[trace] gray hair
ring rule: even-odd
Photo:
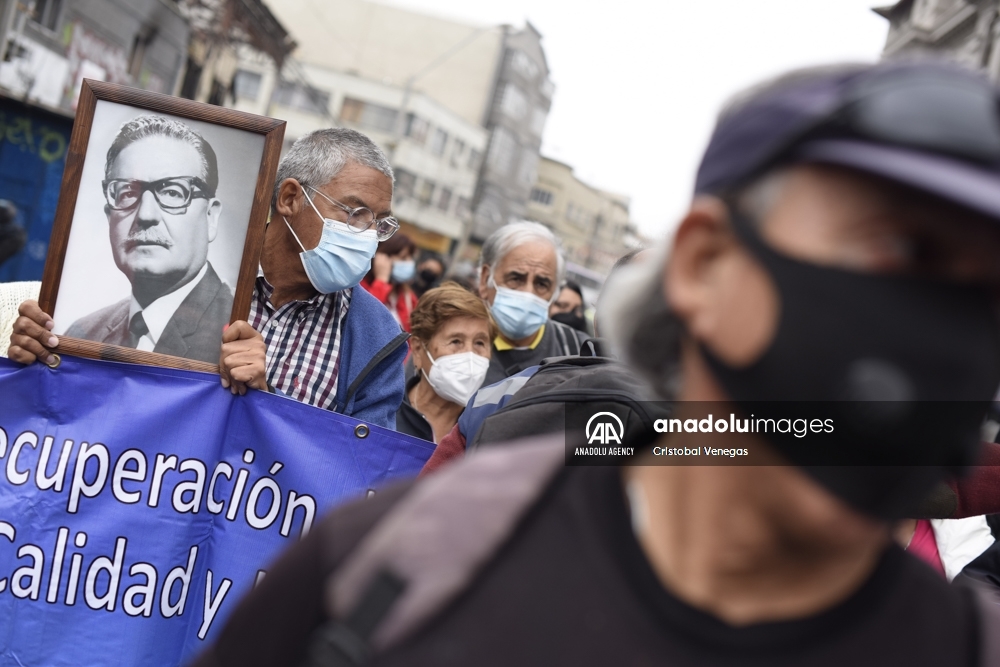
[[[565,260],[558,240],[551,230],[539,223],[535,222],[522,221],[504,225],[488,237],[483,245],[480,257],[478,272],[481,276],[482,266],[489,266],[492,276],[498,263],[515,248],[531,241],[540,241],[551,245],[555,252],[557,261],[556,289],[554,297],[559,293],[558,286],[562,284],[565,272]]]
[[[601,325],[601,334],[606,336],[612,347],[613,353],[649,384],[659,399],[675,400],[679,391],[681,347],[685,329],[684,324],[668,306],[663,288],[664,272],[669,252],[667,242],[662,242],[654,251],[654,256],[644,261],[633,263],[623,267],[609,278],[602,292],[602,297],[598,307]]]
[[[324,186],[336,177],[347,164],[353,162],[380,172],[394,182],[393,170],[384,152],[364,134],[348,128],[329,128],[312,131],[296,140],[278,165],[271,206],[276,204],[281,183],[288,178],[295,178],[301,185],[317,188]]]

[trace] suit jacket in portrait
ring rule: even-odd
[[[233,303],[233,294],[229,286],[223,283],[209,263],[206,274],[176,310],[161,334],[153,351],[159,353],[212,363],[218,363],[220,357],[222,329],[229,321]],[[66,336],[116,345],[130,347],[129,324],[128,320],[131,296],[81,318],[74,322],[65,333]]]

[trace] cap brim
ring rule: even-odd
[[[819,162],[849,167],[881,176],[980,212],[1000,222],[1000,172],[985,167],[977,167],[959,160],[909,149],[849,140],[820,140],[804,144],[795,151],[796,161]]]

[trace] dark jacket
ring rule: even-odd
[[[409,399],[409,392],[421,379],[421,375],[414,375],[407,380],[402,403],[396,414],[396,428],[397,432],[434,442],[434,436],[432,427],[419,411],[414,408]]]
[[[550,319],[546,322],[542,339],[534,349],[526,350],[497,350],[494,346],[484,386],[493,384],[538,364],[545,358],[578,355],[583,342],[589,338],[587,334]]]
[[[155,346],[154,352],[217,364],[220,358],[222,329],[230,320],[233,303],[233,292],[218,276],[209,263],[206,274],[179,306],[164,329]],[[127,298],[81,318],[72,324],[66,332],[66,336],[121,346],[130,347],[128,318],[131,298]]]

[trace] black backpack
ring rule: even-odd
[[[485,419],[477,434],[468,434],[466,449],[470,452],[480,447],[565,431],[567,427],[567,412],[576,410],[586,413],[610,411],[622,418],[626,434],[653,433],[654,420],[665,417],[666,403],[652,403],[652,396],[644,382],[622,364],[612,358],[601,356],[570,356],[545,359],[540,368],[514,395],[506,405]]]

